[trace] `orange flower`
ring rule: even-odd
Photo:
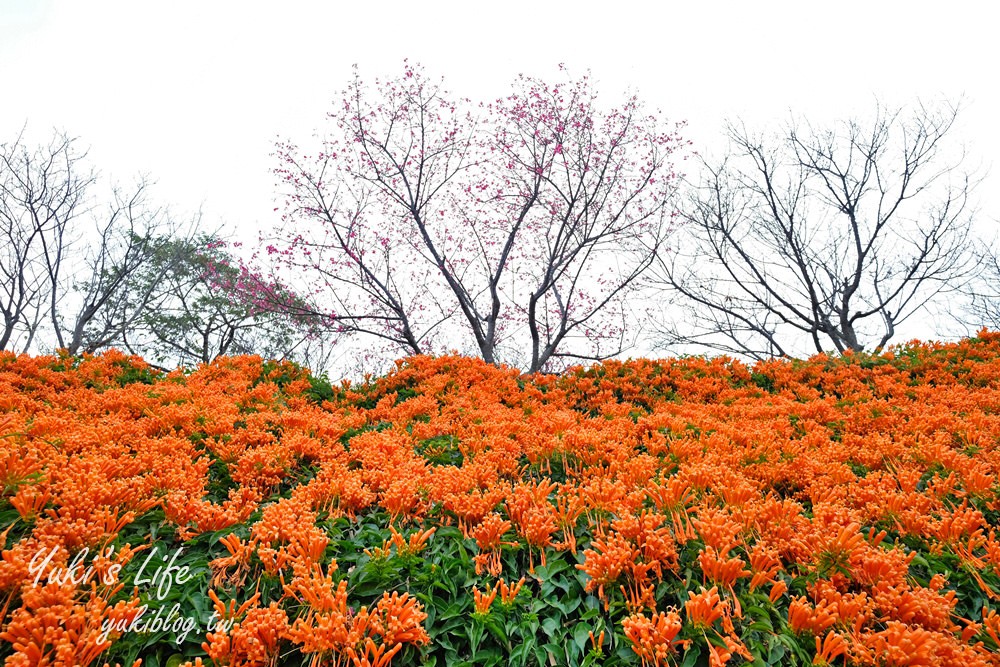
[[[405,643],[417,645],[423,645],[429,643],[430,639],[422,625],[428,616],[422,609],[422,605],[407,593],[399,594],[394,592],[390,594],[385,592],[377,604],[376,609],[381,619],[381,633],[384,643],[390,645]]]
[[[780,580],[775,581],[771,588],[769,595],[769,599],[772,604],[776,602],[788,589],[787,585],[784,581]]]
[[[711,644],[709,646],[709,667],[722,667],[729,661],[732,656],[732,653],[728,647],[724,648]]]
[[[615,533],[604,539],[596,538],[592,540],[591,545],[595,548],[584,551],[585,560],[584,564],[577,564],[576,568],[585,572],[590,578],[586,585],[586,590],[590,591],[596,588],[600,598],[604,599],[604,586],[616,582],[622,574],[630,569],[638,554],[638,549],[631,544],[621,535]]]
[[[499,515],[492,513],[484,518],[482,522],[470,531],[470,535],[475,539],[480,552],[474,559],[477,574],[481,574],[484,569],[494,576],[499,576],[502,567],[500,558],[501,554],[501,547],[505,545],[515,546],[516,543],[503,541],[503,535],[511,528],[511,522],[503,520]]]
[[[525,582],[525,578],[521,577],[519,581],[511,585],[506,584],[502,578],[498,584],[502,602],[505,606],[511,604],[516,597]]]
[[[590,643],[592,647],[592,651],[597,652],[595,653],[603,654],[603,648],[605,634],[603,629],[596,638],[591,630],[588,634]]]
[[[387,644],[377,645],[370,638],[365,638],[363,651],[360,653],[353,648],[348,648],[347,653],[356,667],[386,667],[391,664],[392,659],[403,647],[402,643],[398,643],[389,648]]]
[[[711,627],[713,623],[727,614],[728,610],[728,605],[722,601],[718,594],[718,588],[714,586],[708,590],[703,589],[700,593],[696,594],[692,592],[688,593],[689,598],[685,603],[685,609],[688,619],[696,629],[706,629]]]
[[[633,651],[638,655],[644,666],[649,665],[656,667],[668,664],[669,657],[675,652],[674,640],[683,626],[679,616],[674,612],[662,612],[649,617],[637,612],[631,615],[623,621],[622,626],[626,636],[631,643]]]
[[[816,653],[812,665],[823,666],[830,665],[835,658],[845,655],[847,649],[843,638],[831,630],[822,641],[819,636],[815,636]]]
[[[495,586],[490,589],[488,588],[486,593],[480,592],[477,587],[473,587],[474,603],[476,614],[483,615],[488,614],[489,609],[499,590],[499,586]]]
[[[1000,333],[986,333],[956,344],[912,344],[881,356],[854,355],[748,365],[725,358],[611,361],[554,375],[527,376],[459,356],[410,358],[385,377],[340,385],[318,403],[306,370],[253,357],[223,358],[193,370],[163,374],[124,354],[36,357],[0,352],[0,490],[16,520],[0,527],[0,612],[11,665],[96,663],[121,633],[95,634],[107,620],[122,624],[137,615],[137,595],[109,603],[129,551],[91,559],[98,585],[59,585],[59,576],[86,547],[91,555],[148,525],[150,510],[162,510],[160,533],[185,539],[231,527],[211,561],[213,606],[234,625],[204,638],[218,660],[282,659],[340,666],[391,662],[405,646],[428,642],[422,607],[410,597],[390,594],[369,606],[350,605],[346,576],[338,582],[330,542],[349,520],[367,524],[388,514],[389,540],[361,546],[374,558],[425,553],[431,539],[456,540],[452,524],[476,544],[474,568],[497,583],[473,593],[475,613],[488,613],[497,594],[504,605],[515,605],[525,571],[500,579],[501,572],[585,543],[579,568],[606,605],[621,591],[636,653],[648,664],[675,662],[679,618],[725,642],[708,657],[717,665],[745,653],[738,631],[740,583],[787,615],[789,628],[816,645],[816,664],[836,662],[986,666],[1000,644],[1000,616],[987,608],[980,619],[960,618],[970,595],[995,600],[1000,544],[989,520],[1000,507],[1000,421],[995,418],[1000,388]],[[707,589],[689,593],[685,611],[657,613],[655,587],[672,573],[700,570]],[[264,576],[281,582],[280,593],[242,605],[217,600]],[[913,579],[911,565],[927,554],[956,559],[959,575]],[[407,534],[399,524],[415,521],[422,527]],[[204,550],[209,539],[184,546]]]
[[[996,646],[1000,648],[1000,615],[994,610],[983,607],[983,627]]]
[[[774,582],[776,574],[781,570],[781,562],[776,552],[772,549],[768,549],[760,544],[756,544],[751,550],[749,556],[750,567],[753,574],[749,585],[750,591],[754,591],[758,587],[768,582]]]
[[[824,607],[811,607],[803,596],[802,598],[793,598],[790,604],[788,613],[789,625],[794,632],[799,633],[804,632],[819,635],[837,622],[837,617]]]
[[[703,572],[704,577],[710,581],[731,590],[738,579],[751,576],[751,573],[744,568],[745,562],[738,557],[723,559],[713,547],[707,547],[699,553],[698,560]]]

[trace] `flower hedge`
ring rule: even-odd
[[[140,359],[115,352],[80,358],[0,355],[0,655],[7,665],[539,665],[1000,665],[1000,536],[1000,334],[984,332],[955,345],[910,344],[880,356],[858,354],[746,365],[729,359],[609,362],[556,375],[526,376],[464,357],[409,358],[383,378],[333,385],[293,365],[246,357],[221,359],[190,372],[158,373]]]

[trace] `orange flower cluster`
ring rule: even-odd
[[[636,653],[641,659],[643,667],[650,665],[658,667],[668,664],[668,660],[674,652],[674,641],[683,626],[679,614],[672,612],[661,612],[649,618],[640,613],[631,615],[623,621],[623,628],[626,636],[631,641]]]
[[[411,594],[389,591],[374,604],[353,608],[326,525],[335,517],[383,516],[392,537],[367,552],[374,562],[400,555],[419,559],[450,524],[474,555],[475,575],[538,583],[531,574],[555,555],[574,559],[603,603],[624,602],[622,630],[643,664],[665,665],[701,633],[716,633],[706,648],[712,665],[754,658],[740,633],[748,600],[774,605],[789,632],[815,648],[815,664],[996,665],[1000,626],[994,607],[1000,591],[1000,334],[985,333],[952,346],[911,344],[878,357],[860,355],[747,365],[729,359],[609,362],[552,376],[526,376],[464,357],[411,358],[381,379],[358,386],[345,382],[319,399],[307,372],[251,357],[223,359],[188,372],[157,374],[140,360],[114,352],[81,359],[0,355],[0,511],[10,509],[0,561],[1,640],[10,644],[8,664],[93,664],[120,636],[99,637],[101,624],[133,615],[139,600],[100,582],[45,582],[80,553],[117,545],[142,517],[162,511],[161,532],[178,544],[219,531],[225,554],[211,561],[213,588],[244,587],[265,576],[280,583],[280,596],[252,597],[239,608],[216,601],[218,615],[234,624],[203,636],[212,664],[272,665],[289,650],[311,657],[314,665],[387,665],[407,646],[427,646],[426,614]],[[467,592],[478,613],[487,613],[497,593],[510,604],[521,585],[497,584]],[[687,587],[687,600],[657,595],[662,583]],[[36,582],[37,554],[55,549]],[[115,555],[125,563],[148,541]]]
[[[522,577],[519,581],[513,584],[508,584],[502,579],[495,584],[492,588],[482,592],[473,586],[473,590],[475,614],[482,616],[487,615],[498,593],[500,594],[502,604],[508,606],[512,604],[525,582],[525,577]]]

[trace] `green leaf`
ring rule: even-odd
[[[777,641],[778,637],[773,637],[769,643],[769,647],[767,661],[769,665],[779,664],[786,652],[784,647],[780,641]]]
[[[701,654],[701,646],[698,644],[691,644],[684,654],[684,658],[680,667],[694,667],[698,660]]]
[[[547,563],[547,574],[544,578],[552,578],[553,576],[570,568],[570,564],[565,561],[560,559],[561,560],[552,560]]]
[[[502,644],[506,644],[509,638],[504,628],[495,617],[490,616],[486,620],[485,624],[488,631]]]
[[[551,638],[553,638],[561,626],[559,619],[552,617],[548,617],[542,620],[541,625],[544,632]]]
[[[550,665],[554,657],[554,665],[565,665],[565,649],[562,644],[554,643],[548,643],[542,646],[542,647],[550,657]]]
[[[577,623],[574,628],[573,633],[573,639],[577,647],[582,651],[584,651],[589,640],[589,636],[592,628],[588,624],[582,623]]]
[[[487,649],[489,650],[480,651],[475,655],[474,664],[478,666],[489,667],[503,663],[503,656],[497,649]]]
[[[525,667],[534,647],[534,642],[525,641],[525,642],[515,645],[509,656],[509,660],[511,664],[517,667]]]
[[[568,597],[561,599],[553,599],[550,603],[550,605],[560,610],[565,615],[569,615],[580,606],[582,601],[580,597]]]
[[[464,615],[465,605],[458,603],[453,603],[446,608],[439,616],[438,619],[442,621],[457,617]]]

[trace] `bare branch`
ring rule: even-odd
[[[896,335],[899,325],[947,292],[962,287],[975,273],[969,231],[972,212],[968,200],[976,182],[945,151],[945,140],[958,112],[957,106],[919,107],[909,114],[879,106],[871,122],[846,121],[830,129],[817,129],[802,121],[792,121],[779,136],[756,137],[742,125],[730,124],[731,156],[715,165],[704,162],[702,179],[690,189],[682,214],[688,232],[672,254],[658,258],[655,284],[673,291],[687,308],[689,327],[661,323],[661,336],[666,343],[689,343],[756,358],[813,352],[882,349]]]

